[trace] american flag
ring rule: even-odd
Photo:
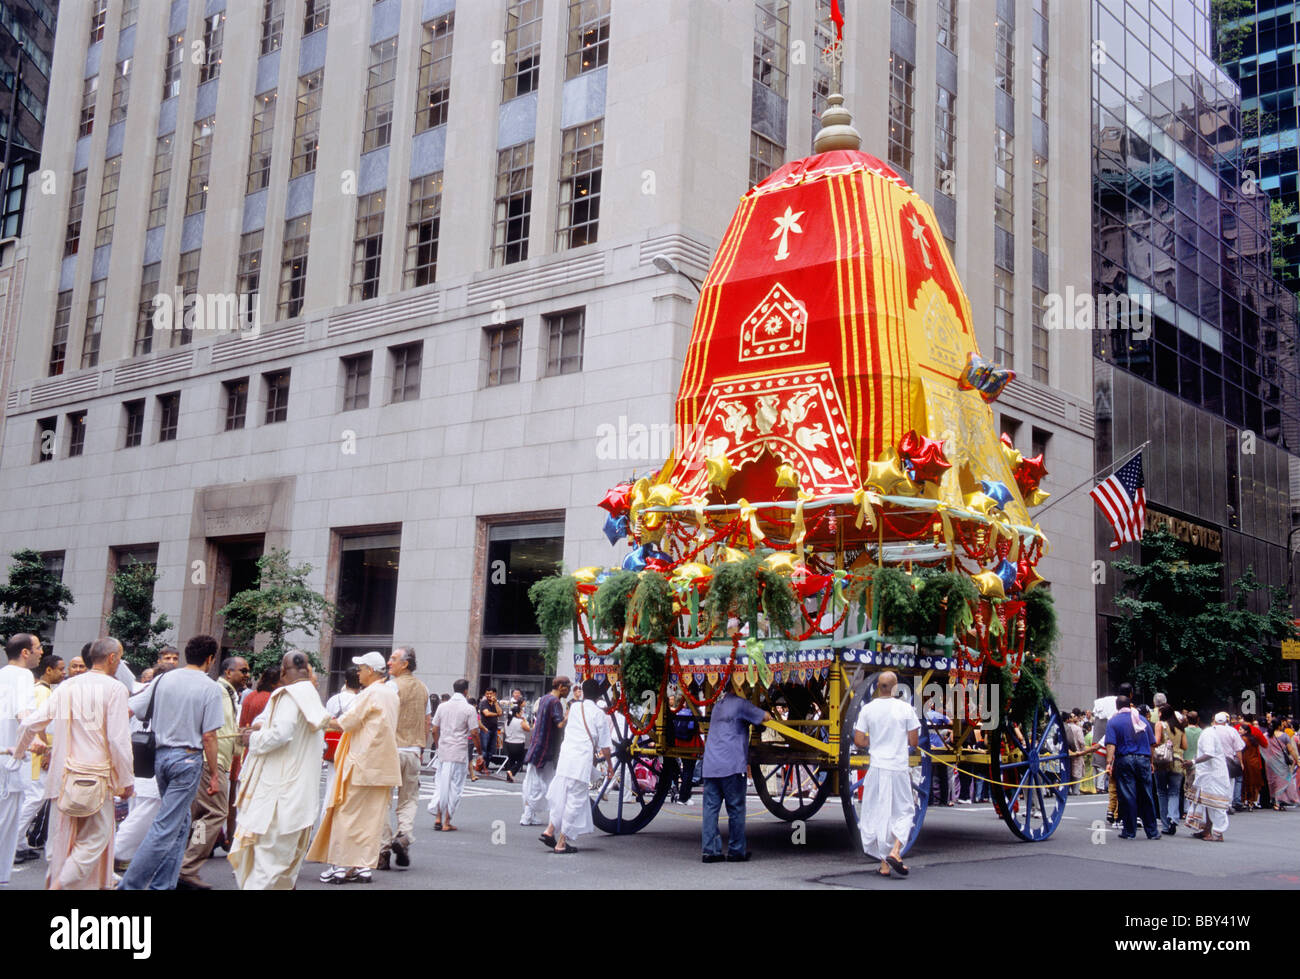
[[[1115,531],[1116,539],[1110,545],[1111,550],[1118,549],[1123,542],[1140,541],[1143,535],[1145,511],[1144,475],[1140,453],[1093,489],[1091,495]]]

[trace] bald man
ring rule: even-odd
[[[237,802],[237,823],[229,859],[241,890],[292,890],[310,842],[311,831],[320,808],[320,765],[324,744],[323,727],[330,718],[312,681],[310,662],[302,652],[290,652],[281,660],[281,685],[272,694],[264,709],[253,721],[246,761]]]
[[[887,670],[879,676],[874,697],[862,707],[854,729],[854,742],[857,747],[870,749],[870,765],[865,779],[859,818],[859,826],[865,852],[881,861],[878,873],[882,876],[906,877],[910,870],[901,861],[901,850],[911,833],[915,812],[914,797],[909,768],[909,751],[917,748],[920,722],[914,709],[907,702],[895,698],[897,675]]]

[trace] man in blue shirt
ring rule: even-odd
[[[1122,829],[1119,838],[1132,839],[1136,837],[1136,819],[1140,816],[1148,839],[1159,839],[1162,833],[1155,814],[1152,752],[1154,745],[1153,727],[1132,708],[1130,697],[1122,695],[1116,698],[1116,713],[1109,721],[1106,732],[1107,772],[1116,785]]]
[[[731,674],[731,689],[716,702],[709,716],[707,733],[701,766],[704,790],[704,804],[702,822],[702,859],[706,864],[723,861],[718,823],[721,805],[725,799],[729,830],[727,862],[742,862],[749,859],[744,833],[746,792],[746,772],[748,765],[749,727],[771,719],[771,715],[748,701],[742,694],[744,676],[737,667]]]

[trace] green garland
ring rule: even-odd
[[[743,625],[757,620],[760,611],[766,615],[773,635],[779,635],[781,630],[790,632],[795,630],[795,608],[798,600],[789,579],[762,565],[762,556],[755,554],[742,561],[723,564],[715,568],[704,605],[706,617],[716,629],[725,629],[729,616],[734,614]]]
[[[623,644],[613,653],[613,658],[620,663],[625,693],[630,705],[642,704],[647,690],[657,695],[663,680],[665,664],[665,653],[656,646],[644,644]]]
[[[871,567],[860,577],[855,579],[849,590],[849,599],[861,604],[876,629],[897,636],[915,634],[916,622],[916,596],[911,577],[901,570],[893,567]]]
[[[540,579],[530,587],[528,594],[534,606],[538,623],[545,642],[544,656],[547,672],[553,673],[556,667],[559,644],[566,630],[572,627],[577,605],[577,580],[571,575],[559,575]]]
[[[926,571],[921,573],[922,583],[916,594],[913,624],[917,636],[941,635],[949,637],[967,631],[973,623],[972,604],[978,601],[978,591],[970,578],[957,572],[947,571],[935,573]]]
[[[1025,651],[1018,680],[1013,685],[1009,668],[1004,666],[997,671],[997,681],[1002,692],[1003,710],[1010,718],[1021,723],[1027,723],[1036,708],[1046,699],[1055,699],[1047,678],[1055,663],[1054,647],[1059,636],[1054,600],[1050,591],[1041,586],[1025,593],[1022,597],[1026,604],[1026,632]]]
[[[661,573],[647,570],[640,573],[638,583],[630,598],[630,608],[638,636],[660,643],[673,634],[676,618],[673,609],[674,595],[667,577]]]
[[[640,580],[636,572],[629,570],[620,570],[613,573],[601,583],[590,600],[589,607],[591,611],[593,628],[596,634],[621,637],[627,621],[628,610],[632,595]]]

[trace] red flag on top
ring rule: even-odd
[[[831,21],[836,25],[837,39],[842,41],[843,32],[844,18],[841,10],[839,0],[831,0]]]
[[[1144,473],[1140,453],[1095,488],[1090,494],[1115,532],[1117,538],[1110,545],[1111,550],[1118,549],[1122,543],[1140,541],[1143,535],[1145,512]]]

